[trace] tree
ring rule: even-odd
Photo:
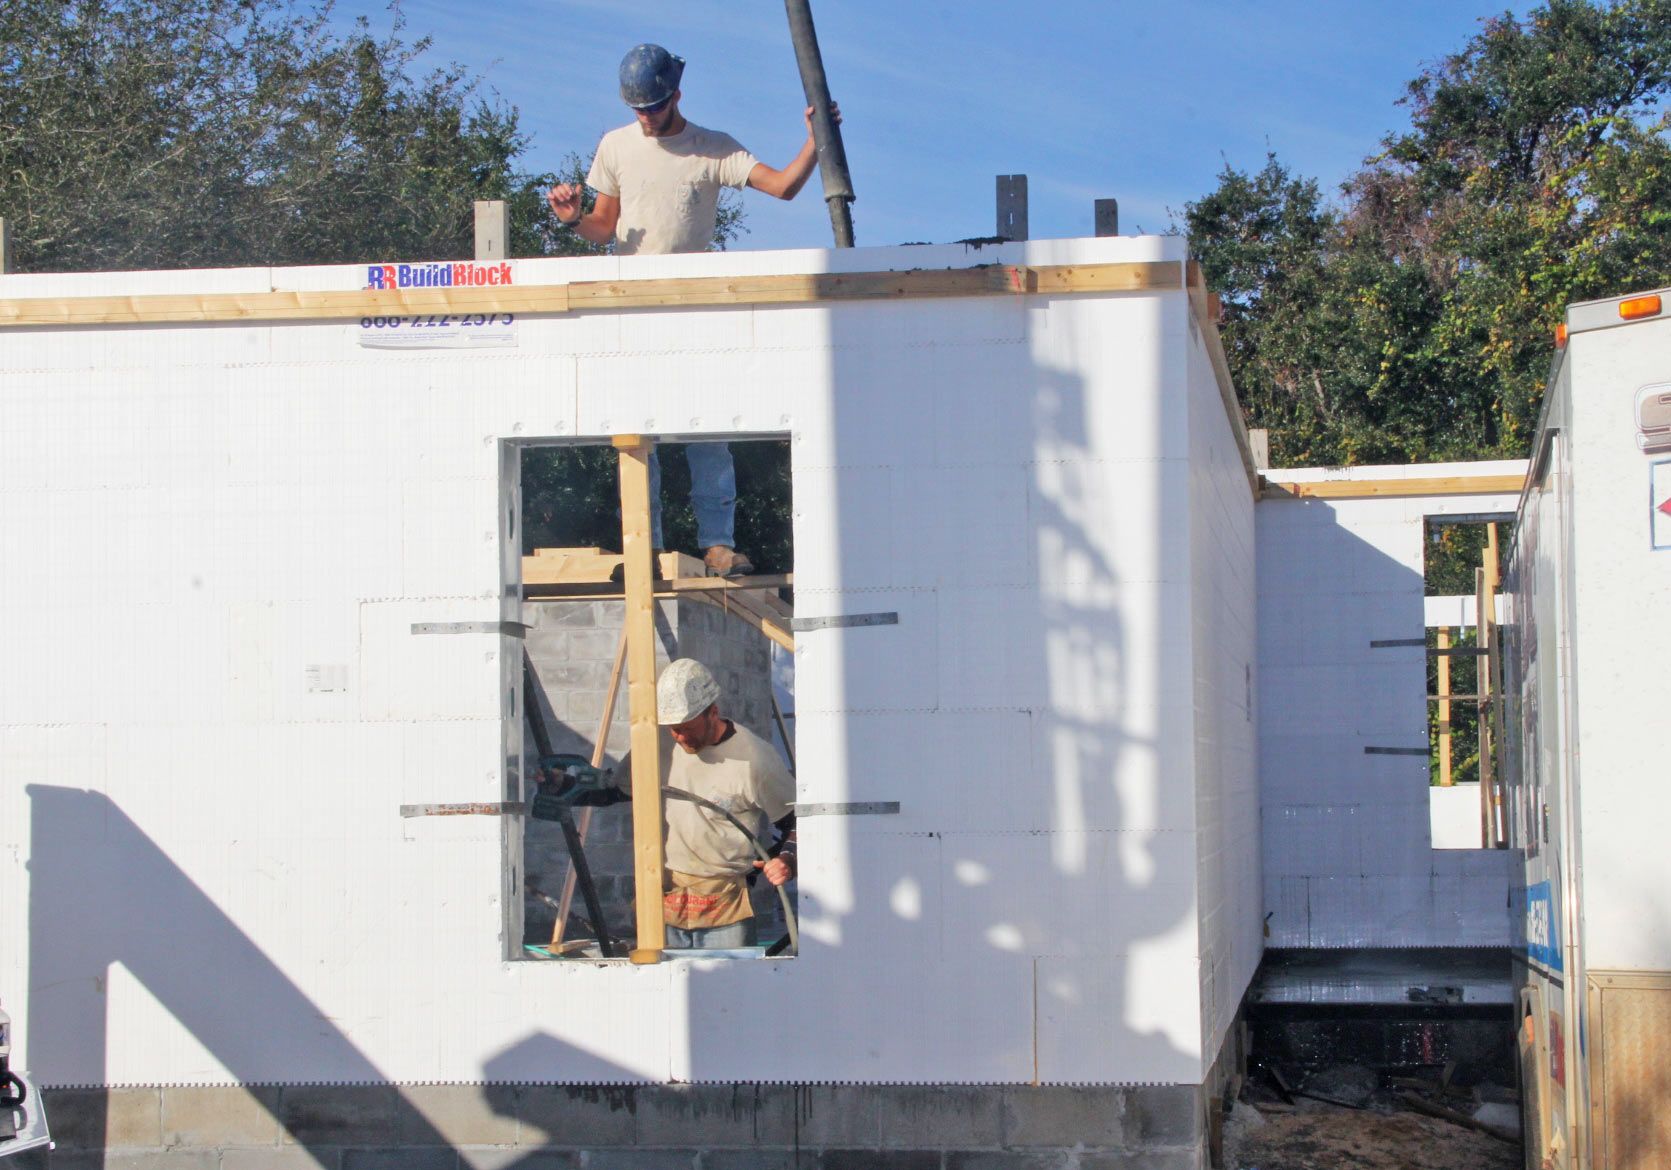
[[[1344,185],[1340,207],[1324,207],[1313,183],[1291,177],[1274,157],[1253,177],[1226,166],[1215,191],[1186,207],[1186,227],[1210,280],[1225,282],[1227,348],[1251,423],[1271,428],[1273,456],[1285,462],[1349,463],[1524,456],[1535,425],[1554,327],[1567,303],[1662,284],[1671,268],[1671,161],[1664,101],[1671,90],[1671,0],[1624,0],[1605,7],[1579,0],[1552,0],[1523,20],[1507,15],[1487,21],[1462,50],[1423,72],[1407,88],[1411,129],[1384,139],[1381,151]]]
[[[403,42],[400,12],[388,38],[374,38],[363,18],[346,37],[331,31],[329,2],[298,9],[283,0],[10,0],[0,7],[0,212],[11,226],[20,271],[333,263],[388,257],[445,258],[471,255],[475,199],[504,199],[510,202],[513,256],[601,251],[551,222],[542,194],[557,177],[517,169],[530,144],[515,109],[481,94],[479,80],[458,64],[416,73],[429,41]],[[741,231],[740,208],[728,203],[715,242],[722,247]],[[564,176],[584,173],[582,160],[570,155]]]

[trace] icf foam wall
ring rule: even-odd
[[[1237,436],[1217,395],[1217,384],[1204,347],[1191,346],[1188,481],[1191,610],[1190,617],[1196,783],[1203,1045],[1214,1052],[1232,1022],[1262,953],[1259,807],[1255,713],[1256,606],[1255,595],[1254,503]]]
[[[1352,499],[1262,499],[1257,506],[1259,789],[1262,813],[1264,893],[1271,947],[1506,947],[1508,854],[1500,850],[1432,849],[1425,651],[1420,645],[1371,646],[1424,637],[1423,521],[1430,516],[1514,513],[1515,495],[1473,495]],[[1430,478],[1459,474],[1524,474],[1524,461],[1269,472],[1277,482]]]
[[[1236,502],[1232,452],[1183,291],[633,311],[523,319],[511,350],[385,352],[357,346],[357,322],[8,330],[0,347],[0,624],[0,931],[0,979],[34,1070],[50,1083],[510,1080],[579,1081],[1197,1082],[1251,968],[1252,909],[1233,890],[1249,871],[1245,712],[1248,510]],[[493,632],[416,635],[413,624],[515,620],[517,445],[624,433],[791,435],[798,614],[897,613],[898,625],[805,632],[796,667],[801,801],[900,801],[897,817],[806,817],[801,828],[802,955],[789,960],[606,964],[509,961],[519,823],[486,817],[401,818],[400,805],[516,799],[521,642]],[[1141,238],[1005,246],[516,262],[516,283],[1026,263],[1183,261],[1181,240]],[[3,297],[360,287],[364,268],[0,278]]]

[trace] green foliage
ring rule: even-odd
[[[1268,427],[1277,463],[1343,464],[1524,456],[1536,423],[1553,330],[1567,303],[1662,285],[1671,271],[1671,152],[1664,103],[1671,86],[1671,0],[1624,0],[1606,7],[1578,0],[1552,0],[1522,20],[1507,15],[1488,21],[1463,50],[1428,69],[1408,86],[1411,129],[1395,136],[1344,187],[1340,207],[1325,206],[1314,182],[1294,177],[1272,156],[1257,175],[1225,167],[1216,190],[1186,208],[1186,226],[1210,282],[1226,297],[1226,346],[1251,425]]]
[[[0,6],[0,214],[8,219],[20,272],[352,262],[386,257],[455,258],[473,254],[473,201],[500,198],[510,203],[512,256],[602,252],[554,224],[543,195],[559,174],[530,174],[517,168],[530,143],[513,108],[482,94],[479,80],[458,64],[418,71],[429,41],[405,42],[398,5],[392,34],[379,40],[364,20],[347,36],[331,30],[329,2],[299,8],[284,0],[9,0]],[[742,232],[740,203],[726,202],[714,242],[721,248]],[[584,177],[585,163],[571,154],[560,172],[564,179]]]
[[[540,547],[599,547],[619,551],[621,535],[616,452],[601,444],[528,448],[522,460],[523,554]],[[759,574],[792,572],[790,458],[787,440],[759,440],[730,443],[736,468],[738,497],[735,520],[736,546],[750,555]],[[663,537],[669,549],[699,554],[694,514],[689,503],[690,477],[682,443],[666,443],[658,448],[662,473]]]

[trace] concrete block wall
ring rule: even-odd
[[[604,707],[623,620],[621,600],[580,600],[527,602],[523,611],[530,630],[524,644],[541,686],[540,701],[553,751],[591,756]],[[722,712],[772,743],[779,741],[771,706],[769,641],[751,626],[711,605],[684,599],[657,602],[657,670],[674,657],[693,657],[710,666],[722,686]],[[593,809],[585,849],[613,939],[631,940],[635,926],[632,909],[634,893],[630,803]],[[558,824],[530,819],[524,827],[523,942],[544,945],[551,939],[555,910],[550,900],[559,898],[570,865],[567,847]],[[606,741],[605,767],[617,767],[630,745],[630,730],[626,680],[623,673]],[[785,933],[781,901],[766,883],[756,883],[753,899],[761,940],[767,944]],[[591,937],[578,889],[572,900],[567,939]],[[664,735],[663,751],[678,750]],[[530,736],[524,751],[536,752]]]
[[[641,1170],[1204,1170],[1207,1164],[1203,1133],[1206,1104],[1198,1088],[1174,1086],[1125,1087],[748,1085],[602,1086],[519,1084],[364,1085],[162,1086],[49,1090],[48,1102],[58,1148],[22,1156],[17,1170]]]
[[[1510,856],[1504,851],[1433,849],[1426,704],[1426,656],[1420,646],[1370,646],[1370,642],[1421,638],[1427,629],[1423,574],[1423,540],[1428,516],[1514,512],[1515,496],[1498,494],[1370,499],[1261,500],[1257,506],[1258,592],[1259,768],[1264,896],[1272,947],[1418,947],[1508,946],[1510,925],[1506,904]],[[1491,463],[1268,472],[1275,482],[1525,473],[1523,461]]]

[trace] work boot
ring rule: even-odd
[[[729,578],[744,576],[753,573],[754,566],[747,556],[732,548],[721,545],[717,545],[707,549],[704,556],[704,562],[708,575]]]

